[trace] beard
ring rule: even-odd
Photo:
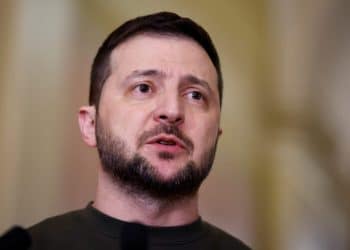
[[[198,164],[190,160],[183,166],[172,176],[166,179],[162,178],[157,169],[142,155],[135,153],[130,157],[128,150],[127,143],[119,137],[113,135],[108,129],[104,127],[101,121],[97,117],[96,124],[96,133],[97,147],[103,170],[122,188],[132,195],[147,197],[161,201],[170,201],[177,200],[196,195],[202,182],[210,172],[215,156],[217,142],[217,138],[208,151],[203,153]],[[176,126],[160,124],[151,130],[144,132],[138,139],[138,148],[142,146],[146,140],[161,133],[172,134],[176,136],[184,142],[192,152],[193,144]],[[174,158],[174,155],[168,152],[158,152],[158,158],[165,160],[164,164]]]

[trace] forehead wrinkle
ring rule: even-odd
[[[126,77],[127,79],[132,78],[140,77],[145,76],[151,76],[155,77],[164,78],[166,76],[165,72],[155,69],[146,69],[144,70],[134,70]]]

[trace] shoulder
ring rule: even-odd
[[[208,237],[212,243],[212,244],[216,246],[215,250],[216,249],[220,249],[227,250],[225,249],[244,250],[250,250],[251,248],[247,246],[247,245],[237,238],[231,235],[219,228],[207,222],[203,221],[203,225]]]
[[[52,248],[47,246],[54,245],[59,246],[68,243],[65,241],[71,241],[70,236],[80,234],[81,228],[84,227],[83,210],[77,210],[60,215],[48,218],[28,228],[29,233],[32,239],[33,244],[32,249],[50,249]],[[56,249],[55,247],[51,249]]]
[[[43,232],[47,232],[53,230],[67,230],[71,228],[73,226],[79,223],[82,219],[82,211],[84,210],[75,210],[77,211],[72,211],[67,213],[51,217],[44,220],[34,225],[29,228],[28,229],[31,234],[34,234],[43,231]]]

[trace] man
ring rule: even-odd
[[[33,239],[33,250],[48,249],[242,249],[249,249],[242,242],[204,221],[200,217],[198,211],[198,188],[209,172],[213,162],[218,138],[221,134],[220,119],[222,96],[222,79],[218,55],[206,31],[188,18],[183,18],[173,13],[161,12],[128,21],[112,32],[99,49],[92,66],[89,105],[81,107],[79,114],[79,124],[83,140],[88,146],[97,147],[102,166],[98,170],[98,182],[95,200],[84,209],[48,219],[30,228],[30,233]]]

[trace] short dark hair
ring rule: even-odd
[[[94,105],[98,108],[103,85],[110,74],[110,56],[112,51],[121,43],[125,41],[129,38],[138,34],[151,33],[174,36],[180,36],[192,39],[198,43],[207,53],[216,69],[218,78],[218,88],[221,106],[222,102],[223,82],[219,59],[216,49],[208,33],[200,26],[189,18],[182,17],[174,13],[168,12],[160,12],[154,14],[137,17],[126,22],[113,31],[106,39],[99,48],[92,65],[90,80],[89,104]]]

